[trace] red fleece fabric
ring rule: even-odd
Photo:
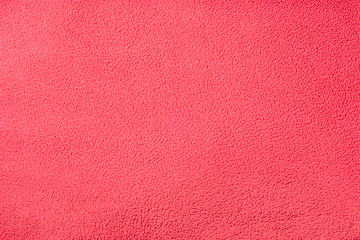
[[[257,0],[98,0],[94,1],[56,0],[0,0],[0,240],[63,239],[157,239],[225,240],[246,239],[360,239],[360,0],[291,1]]]

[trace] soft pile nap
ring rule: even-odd
[[[307,239],[352,240],[360,239],[360,0],[283,0],[67,0],[0,0],[0,240],[110,239],[167,240]]]

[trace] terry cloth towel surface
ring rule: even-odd
[[[360,0],[283,0],[82,0],[0,0],[0,240],[58,240],[118,239],[123,240],[210,240],[265,239],[353,240],[360,239]]]

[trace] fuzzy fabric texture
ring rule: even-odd
[[[299,1],[295,0],[97,0],[90,1],[60,0],[0,0],[0,240],[63,239],[85,240],[98,239],[150,240],[155,239],[227,240],[244,239],[344,239],[351,240],[360,239],[360,0]]]

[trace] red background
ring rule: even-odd
[[[234,0],[198,1],[183,0],[131,1],[50,1],[0,0],[0,239],[313,239],[359,239],[360,233],[360,1],[238,1]]]

